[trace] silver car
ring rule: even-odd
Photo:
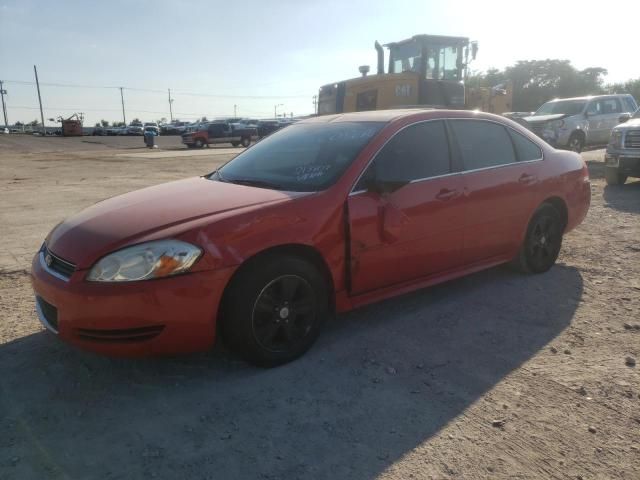
[[[634,98],[627,94],[616,94],[551,100],[540,107],[533,116],[524,118],[531,129],[539,136],[556,148],[564,148],[580,152],[587,146],[605,145],[608,141],[612,130],[620,121],[621,115],[634,113],[638,107]]]
[[[621,118],[621,123],[612,130],[605,156],[605,177],[608,185],[615,185],[624,184],[628,176],[640,177],[640,108],[632,116],[624,115]]]

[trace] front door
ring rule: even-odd
[[[447,132],[444,121],[428,121],[409,126],[402,130],[386,144],[366,170],[348,200],[350,244],[350,294],[359,294],[437,273],[459,266],[462,260],[464,205],[462,176],[453,172]]]

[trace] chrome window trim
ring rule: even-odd
[[[55,329],[47,320],[42,310],[38,301],[37,297],[36,296],[35,302],[36,310],[38,318],[41,323],[46,329],[55,334],[59,334],[58,330]]]
[[[65,282],[69,282],[69,277],[66,277],[53,270],[49,268],[45,261],[45,256],[42,250],[39,253],[39,259],[40,265],[46,272],[55,277]],[[58,257],[54,257],[60,261],[72,265],[72,264],[63,260]],[[54,255],[49,252],[50,255],[54,256]],[[74,268],[75,270],[75,265]]]
[[[408,184],[419,183],[428,180],[432,180],[457,175],[465,175],[471,173],[510,166],[543,161],[545,158],[543,148],[535,142],[516,130],[510,126],[490,119],[450,117],[445,118],[429,119],[420,121],[406,125],[399,130],[391,137],[376,151],[355,181],[348,196],[351,196],[367,192],[367,190],[353,190],[358,183],[365,172],[381,151],[393,138],[408,127],[424,123],[436,121],[443,121],[466,120],[487,122],[496,124],[511,130],[515,133],[522,136],[527,140],[533,143],[538,147],[542,155],[540,158],[525,161],[521,161],[469,170],[463,170],[459,172],[452,172],[447,174],[411,180]],[[514,155],[517,157],[515,146],[510,138],[511,143],[514,149]]]

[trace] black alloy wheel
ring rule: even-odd
[[[521,271],[533,273],[542,273],[547,271],[555,264],[561,248],[562,243],[563,231],[562,222],[557,210],[551,204],[543,204],[534,215],[529,224],[524,242],[516,262],[517,265]]]
[[[220,323],[222,338],[229,347],[253,364],[264,367],[272,367],[292,361],[307,351],[316,340],[326,319],[330,313],[328,281],[315,264],[303,258],[284,254],[267,254],[241,267],[225,291],[222,304]]]
[[[260,293],[253,308],[252,319],[253,332],[257,342],[265,349],[271,352],[284,352],[297,350],[311,331],[316,318],[316,296],[310,284],[304,279],[296,275],[285,275],[272,280]]]

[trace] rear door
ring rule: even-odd
[[[376,156],[364,173],[348,199],[350,250],[351,294],[358,294],[440,272],[456,267],[461,261],[464,208],[463,185],[461,175],[453,171],[445,121],[428,121],[409,126],[397,133]],[[383,192],[366,189],[375,179],[376,185],[385,185]]]
[[[532,210],[542,157],[542,152],[537,145],[522,135],[499,123],[483,120],[462,119],[449,121],[450,125],[458,146],[464,167],[464,188],[466,200],[463,254],[465,264],[487,261],[513,252],[518,246]],[[517,144],[522,152],[518,153]]]

